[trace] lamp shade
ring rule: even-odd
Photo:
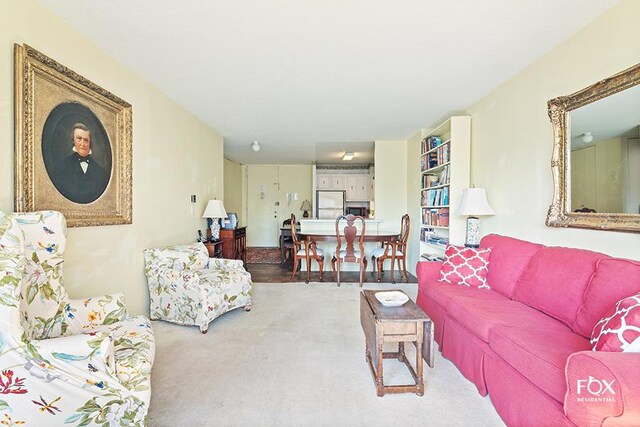
[[[462,200],[456,212],[459,215],[469,215],[473,216],[488,215],[494,215],[495,213],[487,201],[486,192],[484,188],[468,188],[463,190]]]
[[[310,211],[311,209],[311,204],[309,200],[304,200],[301,205],[300,210],[305,211]]]
[[[209,200],[202,216],[204,218],[227,218],[227,214],[223,205],[222,201],[218,200]]]

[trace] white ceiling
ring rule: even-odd
[[[127,66],[225,136],[225,157],[241,163],[309,163],[323,156],[339,155],[324,149],[343,144],[340,154],[349,149],[348,143],[362,143],[375,140],[405,139],[421,128],[430,126],[450,112],[464,110],[615,4],[618,0],[398,0],[247,0],[243,1],[181,0],[111,0],[107,1],[41,0],[42,4]],[[255,140],[261,141],[262,151],[254,153],[249,145]]]

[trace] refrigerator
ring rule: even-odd
[[[319,219],[335,219],[339,216],[344,214],[345,210],[345,205],[346,191],[328,190],[317,190],[316,199],[316,217]]]

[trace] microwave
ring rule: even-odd
[[[366,217],[367,215],[367,210],[369,210],[365,207],[347,207],[346,210],[346,214],[352,214],[358,216]]]

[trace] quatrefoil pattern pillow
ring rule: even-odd
[[[491,248],[480,249],[447,245],[445,252],[445,258],[442,266],[440,272],[439,280],[450,283],[485,289],[490,289],[486,279],[487,275]]]
[[[640,352],[640,293],[623,299],[617,302],[594,327],[591,337],[591,342],[594,351],[633,352]]]

